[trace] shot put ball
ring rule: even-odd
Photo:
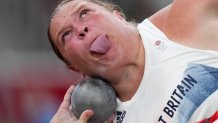
[[[110,118],[115,111],[116,109],[117,104],[116,101],[116,95],[112,87],[105,81],[101,79],[97,78],[87,78],[79,83],[75,88],[71,96],[71,102],[72,110],[74,114],[78,119],[82,113],[83,112],[88,109],[90,109],[94,111],[94,115],[89,119],[88,123],[101,123],[104,121],[105,121]]]

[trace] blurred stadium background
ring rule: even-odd
[[[73,72],[67,69],[65,65],[56,57],[52,50],[47,38],[47,29],[50,15],[57,4],[59,0],[1,0],[0,3],[0,123],[48,123],[57,110],[67,89],[71,84],[75,84],[80,80],[80,76]],[[148,17],[171,2],[171,0],[114,0],[114,2],[120,5],[129,18],[134,18],[137,22],[141,22],[144,18]]]

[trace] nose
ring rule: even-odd
[[[87,26],[80,26],[82,27],[78,27],[77,35],[79,39],[83,40],[86,36],[86,34],[87,34],[89,30]]]

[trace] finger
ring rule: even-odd
[[[70,106],[71,93],[73,92],[75,86],[73,85],[71,85],[69,89],[67,91],[65,95],[62,103],[61,104],[59,109],[67,109],[68,110]]]
[[[80,123],[87,123],[90,118],[94,115],[94,112],[91,110],[88,110],[84,111],[81,115],[79,119]]]

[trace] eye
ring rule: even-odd
[[[61,39],[63,44],[66,42],[64,41],[67,41],[70,37],[71,30],[70,32],[70,30],[65,32],[64,32]]]
[[[84,10],[80,13],[80,17],[83,18],[88,14],[89,10],[86,9]]]

